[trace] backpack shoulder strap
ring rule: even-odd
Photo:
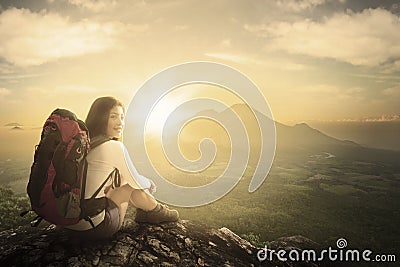
[[[83,170],[83,174],[81,188],[81,201],[83,201],[85,197],[86,185],[87,175],[88,163],[86,158],[84,158]],[[95,137],[90,140],[90,149],[93,149],[98,146],[106,142],[111,140],[112,139],[104,135],[100,135]]]
[[[87,176],[88,163],[86,158],[84,158],[83,173],[83,175],[81,187],[81,199],[82,201],[85,197],[86,184]],[[90,140],[90,149],[93,149],[98,146],[112,139],[104,135],[99,135]]]
[[[104,135],[100,135],[95,137],[90,140],[90,149],[93,149],[98,146],[108,141],[112,140],[112,139]]]

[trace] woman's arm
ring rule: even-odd
[[[122,184],[128,183],[132,187],[136,189],[148,189],[150,190],[155,187],[151,180],[139,174],[132,162],[128,151],[122,142],[112,140],[108,142],[110,147],[110,156],[113,157],[114,166],[118,169],[122,177]]]

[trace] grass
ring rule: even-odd
[[[323,183],[321,183],[320,186],[322,189],[328,192],[339,195],[340,196],[348,195],[351,194],[364,193],[366,192],[359,189],[358,189],[351,185],[334,185]]]
[[[247,192],[248,183],[240,182],[236,188],[222,199],[207,206],[193,209],[179,208],[182,217],[193,220],[200,219],[216,227],[225,226],[242,235],[253,233],[260,237],[256,243],[267,242],[283,236],[296,235],[301,234],[327,246],[333,246],[338,238],[343,237],[349,241],[352,247],[373,248],[377,251],[394,251],[400,247],[396,240],[400,233],[396,222],[400,221],[400,195],[398,190],[400,183],[396,169],[386,169],[382,173],[383,167],[369,164],[361,165],[363,169],[357,168],[348,162],[344,162],[336,158],[331,158],[323,163],[310,165],[292,164],[288,161],[280,168],[276,164],[259,190],[251,194]],[[308,179],[311,177],[321,177],[324,179]]]

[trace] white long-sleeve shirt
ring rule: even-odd
[[[136,189],[143,189],[150,188],[151,183],[150,180],[139,174],[132,163],[127,150],[123,143],[119,141],[112,140],[106,142],[91,150],[87,156],[88,165],[85,192],[85,199],[90,198],[101,185],[112,171],[116,168],[118,169],[121,175],[121,186],[127,184]],[[76,225],[65,227],[74,230],[87,230],[93,228],[88,221],[82,219]],[[91,219],[96,227],[104,220],[105,211],[103,211]],[[96,199],[105,196],[104,189],[113,183],[111,178],[97,196]]]

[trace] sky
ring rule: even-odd
[[[275,120],[288,124],[311,120],[330,121],[351,120],[355,121],[400,120],[400,2],[381,0],[303,0],[255,1],[221,0],[207,1],[193,0],[181,1],[51,0],[23,1],[0,1],[0,126],[14,121],[25,125],[40,126],[55,107],[69,108],[84,120],[92,102],[99,96],[112,95],[122,100],[126,105],[145,81],[165,68],[186,62],[197,61],[208,61],[222,63],[237,69],[250,78],[261,90],[269,104]],[[197,91],[192,88],[167,96],[157,110],[164,113],[179,102],[213,90]],[[216,89],[213,98],[230,99],[229,93]]]

